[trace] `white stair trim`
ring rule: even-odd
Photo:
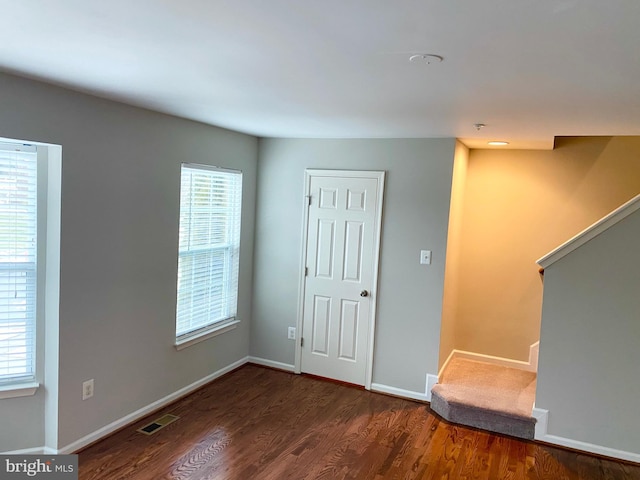
[[[441,378],[443,373],[446,369],[448,365],[454,357],[457,350],[453,349],[450,353],[440,369],[438,373],[438,378]]]
[[[640,209],[640,194],[633,198],[618,208],[587,228],[544,256],[537,260],[537,264],[546,269],[551,265],[589,241],[636,211]]]
[[[527,362],[508,358],[489,355],[466,351],[455,349],[452,351],[440,370],[438,376],[440,377],[450,362],[455,358],[461,358],[483,362],[501,366],[519,369],[536,373],[537,369],[539,346],[539,341],[529,346],[529,359]]]
[[[433,387],[437,384],[438,384],[438,375],[426,374],[426,393],[427,401],[431,402],[432,393],[431,391]]]

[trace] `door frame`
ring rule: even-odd
[[[306,169],[304,180],[304,200],[300,262],[299,287],[296,329],[295,360],[294,370],[296,374],[301,374],[302,352],[301,339],[303,332],[303,322],[306,278],[305,271],[307,260],[307,250],[310,188],[312,177],[363,178],[369,178],[376,179],[378,183],[378,200],[376,206],[374,241],[373,276],[370,294],[371,298],[371,307],[369,313],[369,335],[367,340],[368,346],[366,354],[366,366],[364,383],[365,389],[370,390],[372,382],[375,330],[377,315],[379,266],[383,215],[383,206],[385,177],[386,171],[311,169]]]

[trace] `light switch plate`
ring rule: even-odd
[[[431,250],[421,250],[420,255],[420,264],[429,265],[431,264]]]

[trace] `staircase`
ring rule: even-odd
[[[464,358],[453,358],[448,364],[439,379],[439,383],[432,388],[431,409],[448,421],[525,439],[533,439],[536,419],[531,415],[535,398],[536,373]]]

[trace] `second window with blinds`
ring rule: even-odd
[[[237,315],[242,184],[242,172],[201,165],[183,164],[181,170],[180,211],[178,261],[176,326],[176,347],[180,349],[233,328],[239,322]]]
[[[0,389],[36,382],[35,366],[36,362],[36,312],[38,279],[36,261],[38,255],[37,244],[38,216],[38,160],[36,147],[15,143],[0,143]]]

